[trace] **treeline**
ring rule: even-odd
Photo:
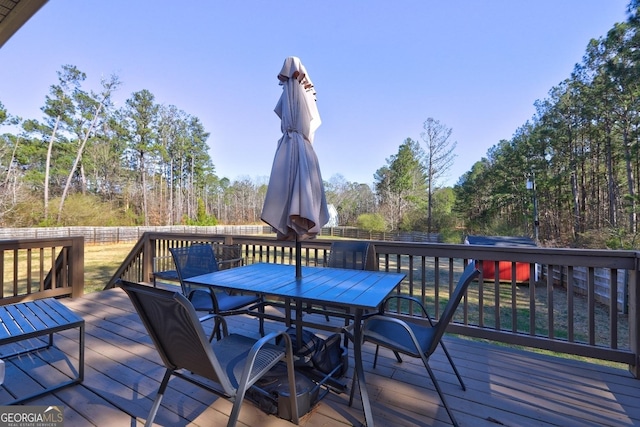
[[[512,139],[500,141],[462,177],[456,187],[456,210],[467,219],[467,229],[478,232],[499,228],[532,232],[535,228],[534,215],[538,216],[540,239],[548,241],[582,242],[599,233],[601,241],[612,247],[637,247],[636,239],[638,227],[638,177],[640,173],[640,154],[638,145],[640,134],[640,24],[637,0],[633,0],[629,5],[627,21],[615,25],[605,37],[591,40],[581,63],[577,63],[571,76],[550,90],[547,99],[536,102],[536,115],[516,131]]]
[[[199,200],[206,200],[211,186],[221,186],[215,179],[206,141],[209,136],[198,119],[172,105],[167,106],[156,103],[153,95],[147,89],[133,93],[121,109],[114,108],[111,98],[121,83],[116,75],[103,80],[100,92],[86,91],[81,87],[87,76],[73,65],[65,65],[58,73],[58,83],[51,86],[44,102],[42,120],[13,117],[0,103],[0,125],[10,126],[19,131],[2,134],[0,144],[0,161],[3,166],[0,193],[0,224],[8,226],[51,225],[73,225],[78,222],[93,224],[170,224],[181,221],[183,217],[195,217]]]
[[[244,178],[233,181],[216,176],[214,164],[208,153],[208,134],[199,119],[173,105],[159,104],[147,89],[132,93],[121,108],[115,108],[111,99],[120,86],[119,76],[113,75],[101,82],[99,92],[85,90],[87,75],[73,65],[65,65],[58,73],[58,82],[51,86],[42,106],[43,119],[15,117],[0,103],[0,156],[0,225],[12,227],[30,226],[111,225],[174,225],[259,224],[267,183]],[[334,176],[326,184],[328,200],[339,208],[341,225],[355,225],[359,214],[375,211],[376,200],[370,186],[346,181],[342,176]]]

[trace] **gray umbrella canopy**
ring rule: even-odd
[[[330,219],[319,164],[312,145],[315,132],[321,122],[316,103],[315,92],[312,82],[305,68],[298,57],[287,57],[278,78],[284,89],[275,109],[276,114],[280,117],[283,136],[278,142],[262,213],[260,218],[275,229],[279,240],[302,240],[315,237]]]

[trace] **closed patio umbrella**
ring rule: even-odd
[[[315,132],[321,122],[316,103],[314,86],[305,68],[298,57],[287,57],[278,76],[283,92],[274,110],[281,120],[282,137],[278,142],[262,213],[260,218],[275,229],[279,240],[296,240],[296,277],[301,277],[301,245],[299,241],[315,237],[330,218],[327,206],[322,178],[318,161],[312,146]]]

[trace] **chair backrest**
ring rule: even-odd
[[[465,269],[448,301],[436,325],[436,332],[430,348],[427,354],[431,354],[436,348],[449,323],[450,323],[459,304],[463,296],[472,282],[480,273],[475,267],[475,263],[471,262]]]
[[[345,268],[361,270],[378,270],[378,262],[374,244],[364,241],[341,241],[332,243],[327,267],[340,268]]]
[[[121,281],[120,286],[128,295],[157,349],[166,368],[172,370],[185,369],[219,383],[229,396],[234,396],[236,391],[217,358],[210,345],[207,336],[191,303],[180,293],[152,287],[125,281]]]
[[[218,271],[218,266],[212,246],[207,244],[193,244],[193,245],[182,247],[168,248],[173,257],[179,279],[185,295],[189,295],[191,290],[188,284],[185,280],[196,276],[213,272]]]
[[[239,244],[215,244],[214,249],[215,255],[218,261],[218,268],[221,270],[235,267],[242,266],[244,262],[242,254],[242,246]]]

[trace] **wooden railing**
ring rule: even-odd
[[[639,377],[640,331],[639,253],[634,251],[555,249],[532,247],[506,247],[375,241],[380,270],[403,272],[408,276],[395,292],[411,295],[423,301],[433,316],[438,317],[465,265],[475,261],[481,272],[494,271],[493,275],[481,274],[480,279],[470,287],[448,331],[461,335],[627,364],[635,377]],[[294,243],[279,241],[269,237],[162,233],[145,233],[106,287],[113,287],[118,278],[150,282],[154,257],[168,256],[168,248],[200,242],[241,244],[246,263],[260,262],[294,264]],[[317,239],[303,242],[302,260],[305,265],[324,265],[332,240]],[[607,271],[609,298],[605,299],[595,291],[595,269]],[[578,270],[586,273],[586,289],[576,289],[575,280]],[[618,301],[620,275],[627,277],[621,292],[627,297],[621,307]],[[398,314],[414,316],[414,306],[393,307]],[[547,271],[556,272],[548,276]]]
[[[4,305],[22,301],[53,297],[69,296],[78,297],[83,294],[84,284],[84,237],[68,237],[64,238],[0,240],[0,304]]]
[[[269,225],[226,225],[208,226],[174,225],[172,226],[72,226],[66,227],[0,228],[0,239],[32,238],[45,239],[57,237],[84,236],[86,244],[104,244],[128,242],[136,242],[145,232],[166,233],[179,233],[234,235],[274,235],[275,233]],[[367,240],[383,240],[438,243],[441,236],[437,233],[411,232],[374,232],[351,227],[339,227],[325,227],[321,229],[321,235],[330,238],[343,238]]]

